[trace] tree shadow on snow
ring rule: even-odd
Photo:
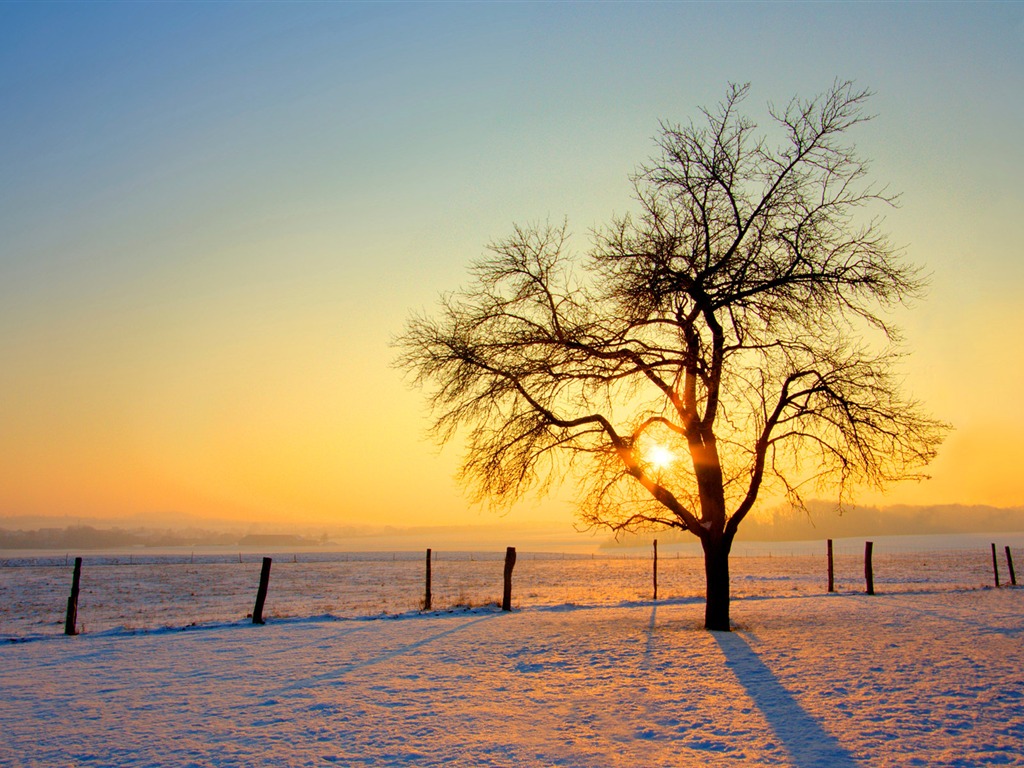
[[[833,768],[844,768],[858,765],[849,752],[810,715],[802,707],[761,660],[742,635],[735,633],[713,632],[714,636],[726,658],[726,663],[758,707],[798,768],[814,766],[829,766]]]

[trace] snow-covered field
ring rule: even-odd
[[[484,609],[383,619],[289,619],[256,626],[239,622],[178,631],[96,634],[7,644],[0,649],[0,764],[13,766],[128,765],[323,765],[666,766],[711,765],[1024,765],[1024,592],[1013,589],[967,591],[925,591],[869,596],[850,594],[740,599],[733,606],[738,632],[717,635],[700,630],[701,604],[696,600],[589,607],[527,608],[507,614]]]
[[[155,552],[144,550],[86,554],[82,573],[78,626],[84,633],[188,626],[241,619],[253,610],[261,566],[261,552]],[[406,613],[420,609],[424,594],[424,552],[348,553],[310,551],[274,554],[265,614],[270,619],[322,617],[351,618]],[[520,553],[514,570],[514,604],[519,608],[565,605],[613,605],[652,597],[652,563],[649,549],[578,555]],[[885,538],[874,542],[874,579],[879,592],[975,588],[993,583],[990,543],[982,538],[928,536]],[[72,578],[73,557],[48,553],[10,553],[0,557],[0,639],[60,635]],[[738,543],[730,562],[734,597],[817,595],[826,589],[827,575],[824,542]],[[501,599],[504,550],[485,552],[433,552],[432,593],[434,608],[478,607]],[[682,548],[663,548],[659,562],[659,598],[698,598],[704,594],[703,563],[696,545]],[[864,591],[864,543],[860,540],[838,540],[835,544],[836,589],[846,591]],[[1002,583],[1008,582],[1002,544],[1012,545],[1017,552],[1024,580],[1024,534],[997,535]]]
[[[920,766],[1024,765],[1024,588],[989,588],[991,561],[972,553],[950,553],[941,572],[932,553],[907,553],[881,564],[876,596],[865,596],[853,562],[845,563],[838,594],[825,593],[820,562],[780,556],[735,558],[734,633],[701,631],[703,604],[683,579],[699,561],[667,558],[661,578],[663,601],[649,600],[649,560],[536,560],[546,577],[561,572],[576,599],[551,600],[540,584],[530,585],[529,558],[517,564],[518,609],[507,615],[489,606],[371,617],[319,610],[314,598],[271,615],[266,626],[253,626],[235,607],[219,620],[152,630],[98,624],[77,637],[62,637],[55,621],[0,644],[0,766],[261,765],[685,766],[689,765]],[[70,576],[62,564],[0,567],[5,602],[13,595],[31,603],[32,575],[58,567],[64,598]],[[104,568],[144,574],[144,567],[93,564],[83,575],[83,586]],[[615,597],[611,584],[631,568],[637,583]],[[361,566],[381,579],[394,572],[380,560]],[[270,594],[288,592],[275,560]],[[259,564],[243,563],[248,599]],[[896,578],[895,561],[906,561],[903,575],[919,574],[916,583]],[[596,599],[579,598],[589,578]],[[227,563],[206,575],[223,581]],[[478,567],[488,574],[501,562],[486,561]],[[179,618],[190,601],[178,599]]]

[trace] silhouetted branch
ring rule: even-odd
[[[578,470],[584,521],[620,532],[654,524],[686,528],[705,540],[730,540],[766,487],[779,488],[797,503],[806,484],[827,485],[843,497],[851,487],[914,477],[933,457],[947,427],[899,392],[899,334],[886,312],[924,291],[922,276],[891,244],[869,209],[896,204],[896,196],[868,182],[867,165],[847,142],[848,132],[871,118],[863,110],[870,92],[839,81],[815,98],[768,108],[780,145],[739,112],[750,86],[730,85],[723,102],[686,126],[662,123],[657,156],[632,179],[637,209],[594,233],[589,255],[572,253],[567,225],[518,227],[472,267],[473,282],[464,292],[444,296],[434,317],[413,317],[399,340],[400,363],[429,393],[437,440],[465,439],[462,477],[478,497],[509,502]],[[673,447],[678,461],[657,471],[644,459],[642,443],[657,440]],[[868,343],[872,332],[886,341],[879,352]]]

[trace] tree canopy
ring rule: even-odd
[[[876,210],[894,204],[895,196],[869,180],[867,166],[847,140],[848,132],[871,117],[863,111],[870,93],[839,81],[819,96],[769,108],[772,126],[765,131],[739,110],[750,86],[730,86],[722,102],[686,125],[662,123],[656,154],[632,179],[636,209],[592,233],[590,247],[582,254],[572,250],[567,225],[518,226],[471,267],[472,282],[460,292],[443,296],[436,314],[413,316],[399,340],[400,364],[428,389],[436,437],[443,442],[461,432],[467,445],[460,475],[480,499],[510,501],[571,476],[581,481],[580,510],[584,523],[620,531],[661,525],[687,529],[725,558],[738,526],[769,487],[799,504],[808,487],[844,495],[855,486],[915,477],[934,455],[946,428],[901,391],[900,335],[889,319],[893,307],[923,294],[924,279],[882,231]]]

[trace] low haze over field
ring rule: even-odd
[[[819,92],[840,77],[872,89],[875,118],[855,135],[875,177],[903,195],[883,227],[933,279],[928,299],[896,318],[907,334],[906,387],[955,428],[931,469],[933,480],[860,496],[865,505],[1024,505],[1021,331],[1024,326],[1020,168],[1024,168],[1024,5],[1003,3],[939,4],[7,4],[0,5],[0,352],[0,519],[151,519],[201,526],[204,520],[253,521],[284,527],[366,524],[404,526],[494,524],[494,515],[469,506],[453,477],[459,447],[439,451],[425,439],[425,403],[392,366],[391,342],[412,310],[432,307],[439,293],[464,284],[466,265],[516,222],[568,221],[577,248],[586,248],[589,229],[630,208],[628,175],[651,154],[660,119],[685,123],[720,98],[728,82],[752,82],[749,110]],[[505,521],[549,520],[570,531],[569,489],[553,500],[521,502]]]

